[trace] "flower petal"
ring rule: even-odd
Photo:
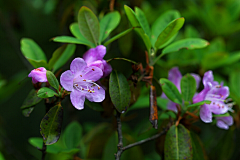
[[[222,102],[220,101],[212,101],[211,104],[208,105],[209,108],[212,113],[217,114],[223,114],[227,112],[228,112],[228,106]]]
[[[198,90],[199,86],[201,79],[199,75],[194,73],[191,73],[191,75],[195,78],[196,82],[196,87]]]
[[[102,61],[103,60],[99,60],[86,64],[89,66],[87,67],[95,66],[99,68],[103,71],[104,69],[104,65]]]
[[[95,48],[93,48],[89,49],[85,54],[84,52],[83,59],[88,63],[89,63],[93,62],[97,60],[103,60],[104,55],[105,57],[106,51],[106,47],[102,45],[100,45]]]
[[[210,110],[206,104],[205,104],[201,106],[200,111],[200,117],[203,122],[207,123],[211,123],[212,121],[212,114]]]
[[[96,87],[92,87],[94,88],[94,92],[92,93],[87,93],[86,96],[87,99],[92,102],[102,102],[105,98],[105,91],[101,86],[99,90],[97,86],[94,86]]]
[[[179,67],[175,67],[170,70],[169,71],[168,75],[168,79],[175,84],[179,91],[181,92],[180,84],[182,76],[178,68]]]
[[[74,75],[70,70],[66,70],[68,71],[63,72],[61,76],[60,77],[60,82],[64,89],[68,91],[73,91],[73,83]]]
[[[167,105],[167,109],[170,110],[171,110],[177,113],[178,111],[176,106],[177,104],[171,101],[169,101]]]
[[[104,60],[102,60],[104,66],[103,77],[105,77],[109,75],[112,71],[112,69],[111,65]]]
[[[87,66],[86,62],[81,58],[76,58],[71,62],[70,69],[73,73],[73,74],[77,74],[85,69]]]
[[[218,120],[216,124],[218,127],[223,129],[228,130],[229,128],[230,127],[221,120]]]
[[[76,90],[72,91],[70,95],[70,99],[73,105],[76,109],[80,110],[84,108],[85,97],[84,93],[80,92]]]
[[[214,80],[212,71],[211,70],[209,71],[204,73],[203,79],[203,83],[204,87],[208,85],[207,84],[208,82],[212,83],[213,81]]]
[[[32,79],[33,83],[42,82],[46,82],[48,81],[46,75],[46,71],[47,71],[44,67],[40,67],[36,69],[34,69],[29,73],[28,77],[32,77]]]
[[[217,120],[221,120],[226,124],[229,126],[233,125],[233,117],[231,116],[226,116],[224,117],[217,117]]]
[[[102,77],[103,73],[101,69],[97,67],[94,66],[88,67],[82,72],[86,74],[82,75],[82,79],[85,79],[94,81],[94,82],[98,80]]]

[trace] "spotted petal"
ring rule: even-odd
[[[103,73],[101,69],[97,67],[93,66],[89,67],[87,67],[84,71],[83,73],[85,73],[82,78],[85,79],[95,81],[93,82],[97,81],[102,77]]]
[[[64,89],[68,91],[73,91],[73,84],[74,74],[69,70],[68,70],[63,73],[62,74],[60,78],[60,82]]]
[[[200,111],[200,117],[203,122],[207,123],[211,123],[212,121],[212,114],[210,110],[206,104],[205,104],[201,106]]]
[[[99,90],[97,86],[94,86],[96,87],[92,87],[94,88],[94,92],[92,93],[87,93],[86,96],[87,99],[92,102],[102,102],[105,98],[105,91],[101,86]]]
[[[84,108],[85,96],[83,92],[80,92],[76,90],[73,90],[70,95],[70,99],[73,105],[76,109],[80,110]]]
[[[211,112],[215,114],[223,114],[227,112],[228,112],[228,106],[222,102],[220,101],[212,101],[211,104],[208,105]]]

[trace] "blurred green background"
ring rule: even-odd
[[[71,35],[68,27],[71,23],[76,22],[76,16],[79,9],[83,5],[89,7],[94,13],[100,17],[110,11],[110,0],[90,0],[86,1],[80,0],[0,0],[0,104],[0,151],[6,159],[14,159],[18,160],[31,159],[40,159],[42,153],[28,143],[29,137],[41,137],[39,130],[40,123],[45,113],[45,110],[43,102],[37,105],[31,115],[27,118],[22,115],[20,108],[29,91],[33,88],[30,78],[27,78],[28,73],[33,69],[29,62],[25,59],[20,50],[20,42],[21,38],[25,37],[33,39],[44,51],[49,60],[52,55],[53,51],[63,44],[51,41],[51,38],[61,35]],[[234,107],[235,113],[233,114],[235,122],[234,126],[227,131],[219,129],[214,125],[199,122],[195,125],[202,131],[198,132],[209,159],[239,159],[240,155],[240,143],[239,132],[240,123],[239,118],[240,92],[240,62],[239,64],[240,56],[240,0],[187,0],[183,1],[175,0],[115,0],[114,9],[119,11],[121,15],[121,21],[118,27],[110,35],[114,35],[131,27],[125,14],[123,6],[126,4],[132,8],[136,6],[142,9],[145,14],[150,25],[163,13],[168,10],[173,9],[178,10],[185,19],[184,27],[180,31],[176,39],[191,37],[199,37],[210,41],[210,46],[206,48],[192,51],[182,50],[164,57],[155,67],[155,73],[156,78],[167,77],[167,71],[174,66],[178,66],[183,75],[189,72],[194,72],[202,75],[209,69],[213,70],[215,78],[219,81],[225,81],[224,85],[229,85],[231,90],[231,96],[236,103]],[[87,133],[98,124],[104,122],[111,124],[114,120],[111,109],[101,113],[94,111],[87,107],[83,110],[79,111],[72,106],[68,99],[63,101],[64,113],[64,120],[63,129],[73,120],[77,120],[84,128],[84,133]],[[105,59],[117,57],[124,57],[145,64],[145,49],[142,41],[135,32],[131,32],[108,46],[108,50]],[[148,123],[148,111],[147,106],[142,109],[129,111],[125,118],[126,126],[124,130],[131,132],[144,126],[144,120]],[[133,154],[140,159],[160,159],[157,153],[162,154],[162,146],[161,139],[155,142],[150,142],[133,150]],[[123,61],[115,61],[110,63],[114,68],[122,72],[128,77],[131,73],[130,64]],[[77,45],[77,49],[73,57],[81,57],[88,48],[82,45]],[[63,71],[69,68],[70,61],[63,67]],[[102,153],[97,153],[91,157],[101,157]],[[134,141],[132,137],[128,137],[128,141]],[[99,142],[102,148],[105,142]],[[139,124],[139,120],[143,121]]]

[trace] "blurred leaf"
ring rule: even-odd
[[[144,42],[145,45],[148,51],[151,47],[151,43],[149,38],[142,28],[141,27],[141,26],[138,20],[134,11],[129,7],[125,5],[124,4],[124,8],[127,16],[133,27],[136,27],[135,30],[140,36]]]
[[[53,72],[54,72],[64,65],[74,53],[76,48],[76,45],[72,44],[67,44],[65,45],[64,45],[60,47],[56,50],[54,52],[51,59],[49,61],[49,68],[52,69],[53,67]]]
[[[183,25],[185,20],[183,19],[185,18],[180,18],[176,19],[169,23],[166,28],[162,31],[158,37],[156,42],[155,45],[156,48],[160,48],[164,47],[166,43],[168,43],[171,38],[175,35],[176,35],[178,31],[182,28]]]
[[[118,25],[120,21],[121,17],[118,11],[113,11],[115,12],[111,12],[105,15],[100,21],[100,32],[99,43],[105,40],[109,35]]]
[[[59,37],[54,37],[53,40],[55,42],[70,43],[77,44],[81,44],[86,45],[93,48],[94,47],[96,46],[92,43],[84,39],[78,39],[74,37],[66,36],[57,36]]]
[[[153,86],[155,86],[156,90],[156,93],[157,97],[161,96],[162,92],[162,89],[160,84],[158,80],[154,77],[152,80]]]
[[[44,60],[35,60],[28,58],[26,58],[34,68],[44,67],[44,68],[48,69],[49,68],[47,62]]]
[[[136,16],[142,28],[149,38],[151,37],[151,33],[148,21],[147,20],[144,13],[140,8],[136,7],[135,6],[135,10]]]
[[[180,123],[177,127],[174,125],[169,129],[166,135],[166,137],[164,147],[164,157],[166,160],[179,159],[192,159],[193,157],[192,145],[191,138],[189,131],[181,124]]]
[[[66,128],[63,135],[63,138],[67,148],[70,149],[77,148],[79,146],[82,136],[82,128],[80,124],[76,121],[74,121],[70,123]]]
[[[28,59],[30,59],[36,61],[42,61],[46,62],[47,60],[47,59],[44,52],[42,50],[32,39],[26,38],[22,38],[21,41],[21,50],[24,56]],[[30,63],[32,64],[31,61]]]
[[[191,139],[192,143],[193,155],[193,159],[196,160],[206,160],[207,158],[205,154],[204,155],[204,150],[203,145],[200,139],[197,134],[193,133],[195,132],[190,132]]]
[[[192,99],[194,95],[196,92],[196,81],[193,76],[189,75],[191,74],[186,74],[186,75],[182,77],[180,85],[181,85],[181,91],[182,97],[184,101],[192,101]]]
[[[63,116],[63,110],[62,106],[54,106],[48,111],[42,120],[40,126],[40,132],[43,137],[43,140],[46,145],[50,145],[56,143],[60,137],[62,124]]]
[[[0,151],[0,160],[5,160],[5,159],[2,153]]]
[[[102,160],[109,160],[114,159],[114,155],[117,151],[117,147],[116,147],[118,143],[118,139],[117,134],[115,131],[109,138],[105,145],[103,153],[103,157]]]
[[[206,47],[210,43],[205,40],[198,38],[186,38],[188,39],[183,39],[175,42],[171,44],[165,48],[164,48],[162,52],[162,56],[166,54],[171,52],[175,52],[183,48],[190,49],[188,50],[193,49],[203,48]]]
[[[239,98],[240,100],[240,82],[239,84],[240,80],[240,71],[236,70],[238,71],[233,71],[230,73],[230,77],[229,78],[230,82],[229,84],[231,96],[232,96],[234,100],[238,102],[238,104],[240,103]]]
[[[203,100],[205,101],[201,101],[187,106],[187,108],[197,107],[202,105],[205,104],[210,104],[212,102],[208,100]]]
[[[104,110],[102,106],[98,103],[94,102],[90,102],[89,100],[85,99],[85,104],[90,108],[96,111],[100,111],[99,112]]]
[[[198,32],[193,26],[189,25],[188,25],[185,30],[184,32],[185,38],[200,38],[200,36]]]
[[[160,34],[169,24],[169,23],[178,18],[180,18],[180,13],[178,11],[174,10],[170,10],[166,12],[158,17],[156,21],[153,23],[152,27],[152,31],[151,42],[152,46],[155,46],[156,41]]]
[[[97,46],[99,38],[100,32],[100,26],[98,20],[98,19],[92,11],[88,8],[84,6],[82,6],[79,11],[78,16],[78,23],[80,30],[80,31],[85,38],[91,42],[95,44],[95,48]]]
[[[51,71],[47,71],[46,73],[47,79],[50,85],[58,91],[59,87],[59,83],[55,76]]]
[[[118,111],[118,112],[123,113],[121,112],[126,111],[129,106],[131,98],[131,94],[129,85],[128,84],[127,80],[123,74],[115,70],[110,74],[109,87],[109,91],[111,99],[115,107]]]
[[[51,89],[46,87],[43,87],[39,89],[37,93],[37,96],[41,98],[47,98],[52,97],[57,94],[56,93],[56,92]]]
[[[162,87],[162,89],[163,91],[170,100],[181,105],[182,105],[182,100],[181,95],[178,90],[176,86],[169,80],[164,78],[162,78],[160,79],[160,83]]]
[[[29,117],[30,114],[33,110],[35,105],[39,103],[39,102],[43,99],[38,97],[36,92],[35,89],[32,89],[29,93],[22,106],[21,107],[22,112],[25,117]]]
[[[131,55],[131,51],[133,43],[133,36],[132,32],[129,32],[129,33],[124,36],[123,35],[120,39],[119,37],[118,44],[119,48],[121,52],[124,57],[129,57]]]

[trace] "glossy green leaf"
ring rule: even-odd
[[[189,131],[181,124],[180,123],[177,127],[174,125],[169,129],[166,135],[164,146],[164,159],[166,160],[179,159],[191,160],[193,157],[192,145],[191,138]]]
[[[42,60],[46,62],[47,60],[47,59],[44,52],[42,50],[38,45],[38,44],[33,41],[32,39],[26,38],[22,38],[21,41],[21,50],[24,56],[27,58],[37,61]]]
[[[98,19],[92,11],[88,8],[84,6],[80,8],[78,15],[78,23],[80,30],[80,31],[85,38],[89,41],[95,44],[96,47],[99,39],[100,31],[100,27]]]
[[[62,106],[54,106],[48,111],[42,120],[40,126],[40,132],[43,137],[43,140],[46,145],[50,145],[56,143],[60,137],[62,124],[63,116],[63,110]]]
[[[135,30],[140,36],[144,42],[145,45],[148,51],[151,47],[151,44],[150,39],[141,27],[141,26],[138,20],[134,11],[129,7],[125,5],[124,4],[124,8],[127,16],[129,20],[133,27],[135,27]]]
[[[54,97],[52,96],[57,95],[56,92],[51,89],[46,87],[43,87],[39,89],[37,93],[37,96],[41,98],[45,98]]]
[[[74,121],[70,123],[66,128],[64,132],[63,137],[65,144],[69,149],[76,148],[79,146],[82,136],[82,128],[80,124],[76,121]]]
[[[78,39],[74,37],[66,36],[57,36],[59,37],[54,37],[52,40],[55,42],[70,43],[77,44],[81,44],[86,45],[93,48],[94,47],[96,46],[92,43],[84,39]]]
[[[197,38],[188,38],[186,39],[180,40],[175,42],[163,49],[162,54],[163,55],[167,54],[168,53],[179,51],[179,50],[184,48],[189,50],[194,49],[204,48],[205,47],[209,45],[209,42],[203,39]]]
[[[178,90],[176,86],[169,80],[164,78],[162,78],[160,79],[160,83],[162,87],[162,89],[163,91],[170,100],[181,105],[182,105],[182,100],[181,95]]]
[[[181,91],[182,97],[184,101],[192,101],[192,99],[194,95],[196,92],[196,81],[193,76],[189,75],[191,74],[186,74],[186,75],[182,77],[180,85],[181,87]]]
[[[106,143],[105,148],[104,146],[103,156],[102,160],[109,160],[114,159],[114,155],[117,151],[117,147],[116,147],[118,143],[117,133],[115,131],[109,138]]]
[[[100,33],[99,42],[101,42],[105,40],[109,35],[118,25],[120,21],[121,17],[118,11],[113,11],[115,12],[111,12],[105,15],[100,21]]]
[[[59,87],[59,83],[57,79],[54,74],[50,71],[47,71],[46,73],[47,79],[50,85],[58,91]]]
[[[191,108],[200,106],[204,104],[210,104],[212,102],[208,100],[203,100],[205,101],[198,102],[187,106],[187,108]]]
[[[181,17],[179,12],[175,10],[170,10],[166,12],[159,16],[159,18],[157,18],[157,20],[153,23],[152,27],[152,31],[151,40],[152,46],[155,46],[155,44],[157,40],[157,39],[162,31],[169,25],[169,23],[176,19]]]
[[[130,88],[127,81],[126,77],[121,73],[117,71],[113,70],[110,76],[109,85],[109,91],[111,99],[116,109],[121,113],[124,111],[126,111],[129,106],[131,98],[131,95]]]
[[[204,153],[204,150],[203,145],[200,139],[197,134],[193,133],[195,132],[190,132],[191,139],[192,143],[193,156],[193,160],[206,160],[207,158]]]
[[[54,51],[54,52],[51,59],[49,61],[49,65],[50,69],[53,69],[53,73],[54,72],[64,65],[71,57],[74,53],[76,48],[76,45],[72,44],[68,44],[61,46],[61,47]]]
[[[100,111],[99,112],[104,110],[102,106],[98,103],[94,102],[90,102],[89,100],[85,99],[85,104],[90,108],[96,111]]]
[[[168,44],[168,42],[173,36],[177,34],[177,33],[182,27],[184,23],[185,19],[183,18],[179,18],[177,19],[176,19],[169,23],[167,27],[162,31],[158,37],[156,42],[155,45],[156,48],[160,48],[164,47],[167,42]]]
[[[44,67],[44,68],[48,69],[48,65],[46,61],[44,60],[35,60],[28,58],[26,58],[34,68]]]
[[[70,24],[69,28],[72,34],[78,39],[84,41],[89,42],[82,34],[80,31],[79,26],[77,22]]]
[[[140,8],[136,7],[135,6],[135,10],[136,16],[142,28],[149,38],[150,38],[151,34],[151,33],[148,21],[147,20],[144,13]]]
[[[35,105],[39,103],[42,99],[43,98],[39,98],[37,95],[37,93],[33,88],[29,93],[22,106],[21,107],[22,112],[25,117],[29,117],[30,114],[33,110]]]

